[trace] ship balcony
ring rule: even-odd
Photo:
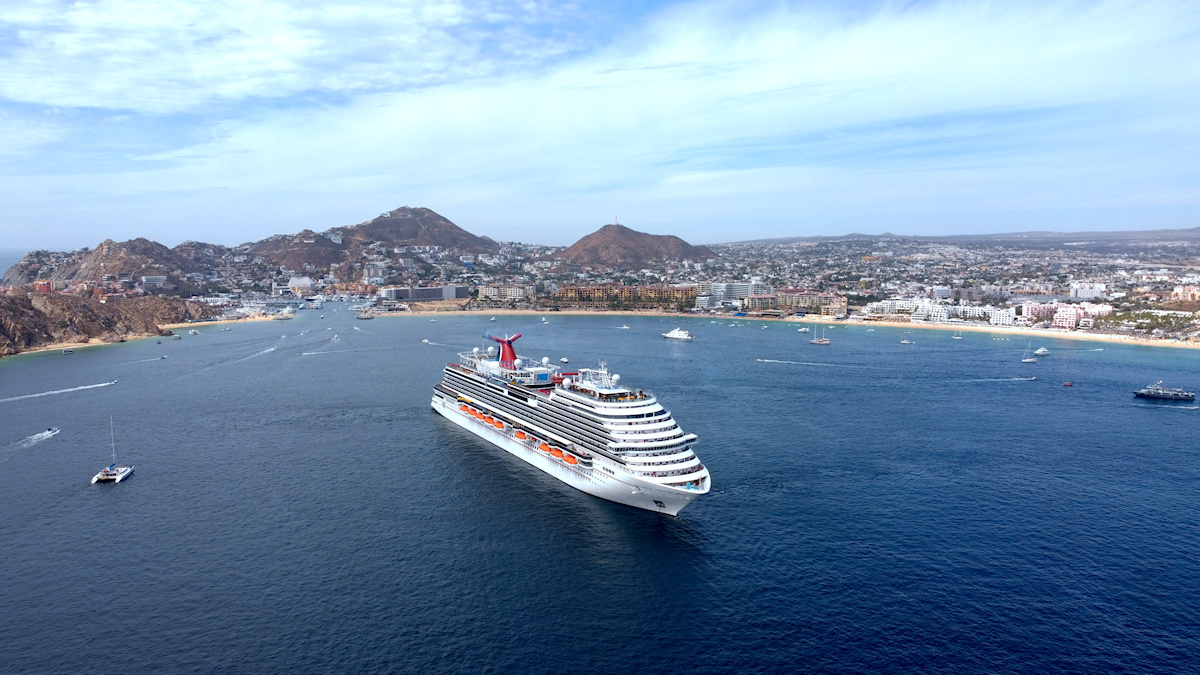
[[[682,451],[662,453],[645,456],[627,454],[621,455],[625,460],[627,465],[632,469],[640,469],[646,466],[653,466],[680,461],[696,457],[690,448],[685,447]]]
[[[688,470],[665,472],[649,475],[637,475],[640,479],[666,487],[678,489],[707,491],[709,482],[709,472],[703,464],[699,464]]]
[[[700,465],[699,458],[693,455],[692,457],[679,461],[666,464],[652,465],[626,465],[626,470],[637,475],[658,475],[676,474],[681,471],[688,472],[692,471],[696,467]]]
[[[658,448],[665,448],[690,442],[697,440],[696,434],[686,433],[675,437],[641,441],[619,440],[621,441],[610,441],[607,445],[612,451],[650,452]]]

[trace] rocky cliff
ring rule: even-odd
[[[0,296],[0,355],[10,355],[64,342],[86,342],[97,339],[107,342],[117,342],[129,337],[162,333],[160,325],[214,317],[218,311],[206,305],[172,297],[158,296],[110,300],[104,304],[94,299],[68,295],[19,291],[6,296]]]

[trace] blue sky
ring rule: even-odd
[[[172,245],[189,238],[230,245],[278,233],[354,224],[401,205],[428,206],[473,232],[499,239],[566,245],[614,219],[641,231],[676,234],[696,243],[849,232],[970,233],[1028,230],[1143,229],[1200,226],[1200,2],[1167,0],[1139,2],[795,2],[567,3],[449,0],[438,2],[377,1],[8,0],[0,8],[0,248],[71,248],[142,235]]]

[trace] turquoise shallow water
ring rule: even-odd
[[[823,348],[783,324],[678,322],[698,336],[689,344],[659,337],[677,324],[655,318],[539,317],[412,317],[354,321],[346,310],[281,322],[200,327],[201,335],[0,360],[0,579],[0,672],[368,671],[929,672],[1175,672],[1200,669],[1199,472],[1196,406],[1136,402],[1130,390],[1160,379],[1189,388],[1200,386],[1200,356],[1195,352],[1055,339],[1042,341],[1053,353],[1033,365],[1019,363],[1025,342],[974,333],[957,342],[946,332],[913,332],[914,345],[900,345],[900,330],[837,326]],[[629,384],[656,392],[684,428],[701,436],[697,452],[714,473],[714,491],[673,519],[600,501],[545,477],[429,412],[429,397],[443,364],[490,329],[523,333],[519,353],[585,365],[603,360]],[[87,484],[107,463],[110,413],[123,459],[138,469],[120,486]],[[51,425],[61,434],[37,443],[25,439]]]

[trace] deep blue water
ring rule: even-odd
[[[1196,406],[1136,402],[1130,391],[1160,379],[1174,386],[1200,387],[1200,352],[1054,339],[1038,340],[1054,352],[1033,365],[1019,363],[1024,341],[916,330],[902,346],[898,330],[840,326],[827,332],[833,345],[819,348],[792,327],[678,322],[698,335],[690,344],[658,337],[677,323],[654,318],[502,317],[381,318],[367,323],[327,309],[325,320],[304,311],[293,321],[201,327],[202,335],[0,359],[0,672],[467,672],[1156,673],[1200,670],[1200,477]],[[684,428],[701,436],[697,451],[713,473],[715,489],[674,519],[597,500],[545,476],[431,413],[428,400],[443,364],[490,329],[523,333],[520,353],[583,365],[603,359],[630,384],[656,392]],[[113,416],[120,455],[137,473],[121,485],[89,485],[90,476],[109,461],[108,416]],[[33,445],[21,440],[52,425],[60,435]],[[17,397],[114,381],[118,384],[30,398]]]

